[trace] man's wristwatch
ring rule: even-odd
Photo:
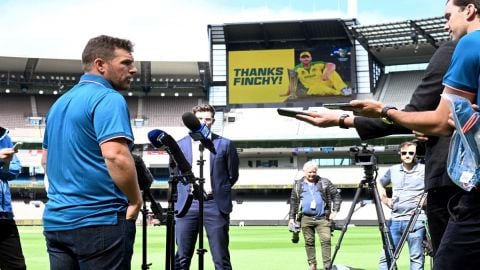
[[[345,122],[344,122],[347,117],[351,117],[350,116],[349,114],[342,114],[339,119],[339,120],[338,124],[340,128],[345,129],[349,129],[349,127],[345,125]]]
[[[393,109],[394,110],[399,110],[396,107],[392,106],[390,106],[386,105],[386,107],[385,105],[381,111],[380,116],[381,114],[382,121],[388,124],[393,124],[394,122],[388,115],[388,111]]]

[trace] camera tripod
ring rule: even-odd
[[[333,263],[339,250],[344,236],[347,230],[353,214],[354,213],[356,204],[359,202],[360,195],[363,189],[366,188],[371,189],[374,195],[373,200],[374,201],[377,215],[378,224],[381,235],[383,245],[383,249],[385,253],[387,264],[390,270],[392,269],[396,269],[395,261],[392,260],[394,253],[394,248],[388,226],[387,227],[385,217],[384,215],[380,197],[377,188],[376,180],[377,168],[372,164],[364,165],[365,178],[361,180],[359,184],[353,199],[351,207],[346,218],[346,220],[343,226],[331,260],[329,270],[333,270]],[[375,177],[373,176],[375,171]]]

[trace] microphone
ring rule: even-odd
[[[208,128],[205,124],[201,124],[200,122],[194,114],[190,112],[187,112],[182,115],[182,118],[184,125],[192,131],[188,134],[192,137],[192,139],[196,141],[200,141],[203,146],[208,149],[211,153],[216,154],[216,151],[212,141],[208,138],[210,134],[210,130]]]
[[[161,130],[155,129],[148,132],[148,138],[151,143],[154,147],[163,149],[167,151],[176,164],[182,175],[187,179],[189,183],[193,183],[195,180],[190,163],[186,159],[183,153],[175,140],[168,134]]]
[[[154,178],[150,171],[146,166],[143,160],[139,155],[133,154],[132,155],[135,165],[137,173],[137,178],[140,189],[140,190],[144,191],[149,190],[150,187],[154,180]]]

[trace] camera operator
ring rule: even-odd
[[[290,197],[289,228],[293,232],[294,236],[292,240],[295,244],[299,240],[295,238],[296,233],[298,238],[298,221],[304,237],[308,263],[311,270],[317,270],[317,264],[315,246],[315,230],[319,234],[322,250],[322,256],[324,269],[329,269],[331,258],[331,221],[340,209],[341,199],[340,195],[335,185],[333,185],[329,179],[323,178],[317,175],[318,166],[314,162],[310,161],[303,165],[304,177],[298,180],[295,180]]]
[[[416,162],[416,150],[417,146],[415,142],[405,142],[400,145],[400,156],[402,163],[390,167],[383,177],[378,180],[377,188],[382,202],[392,210],[391,219],[389,225],[394,247],[398,246],[402,235],[407,228],[410,220],[415,211],[424,192],[424,183],[425,165]],[[409,248],[410,258],[410,270],[419,270],[424,269],[424,261],[423,244],[422,242],[425,237],[426,230],[424,224],[426,217],[423,210],[418,217],[412,231],[408,235],[407,239]],[[384,254],[380,260],[379,270],[388,269]],[[384,187],[392,183],[392,198],[388,198]]]

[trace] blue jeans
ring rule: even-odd
[[[422,242],[425,236],[426,230],[423,221],[417,221],[414,226],[413,231],[408,234],[407,239],[409,249],[410,259],[410,270],[424,270],[424,250]],[[396,249],[400,241],[402,235],[405,230],[407,230],[407,226],[410,220],[391,220],[389,227],[392,238],[393,244]],[[387,265],[384,253],[382,251],[382,255],[380,259],[379,270],[389,270]]]
[[[106,225],[92,226],[63,231],[44,231],[48,250],[51,270],[62,270],[67,269],[71,270],[90,269],[121,270],[127,270],[131,269],[131,260],[133,253],[133,246],[135,238],[136,229],[134,220],[126,220],[125,213],[118,213],[118,221],[116,225]]]

